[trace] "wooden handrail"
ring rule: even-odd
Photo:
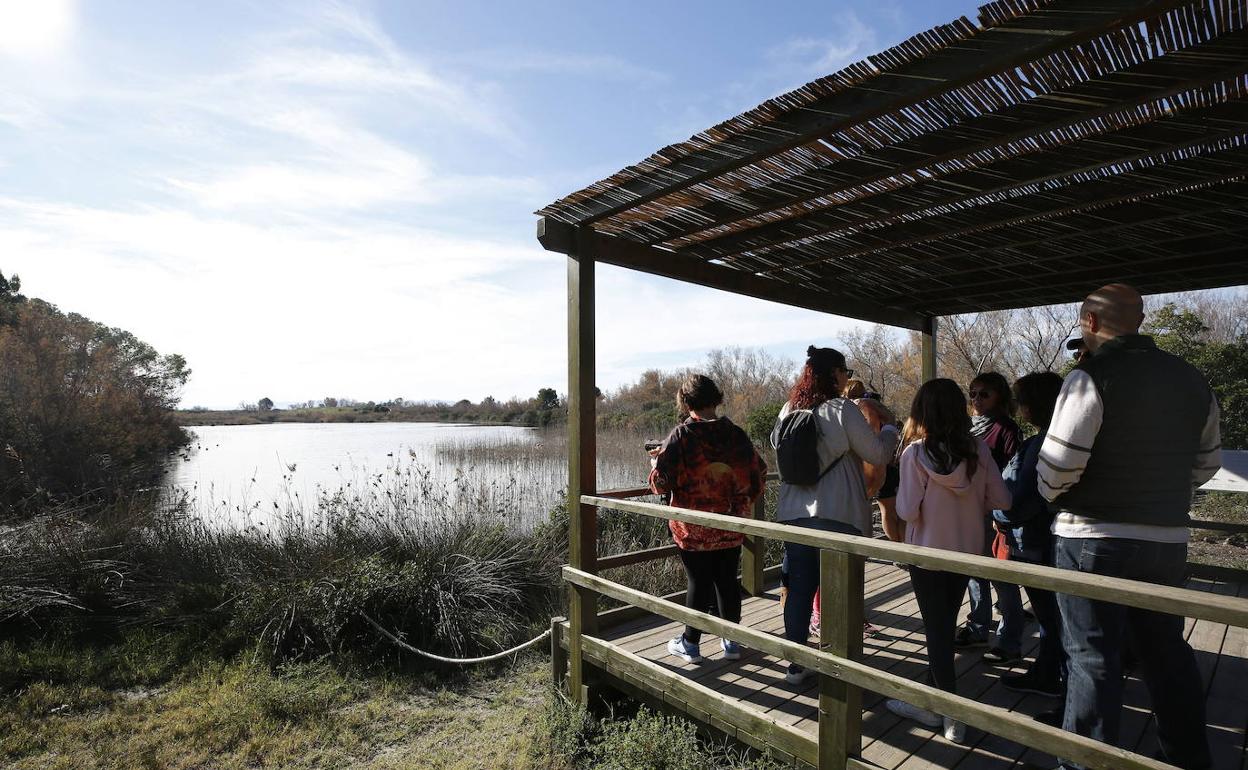
[[[1233,533],[1248,533],[1248,524],[1232,522],[1228,522],[1200,519],[1191,519],[1190,528]]]
[[[637,497],[651,496],[657,494],[648,486],[640,486],[636,487],[628,487],[596,492],[596,496],[612,499],[625,499]],[[774,472],[766,474],[765,481],[779,481],[779,474]]]
[[[648,610],[670,620],[703,629],[813,670],[847,684],[908,702],[1031,747],[1044,747],[1045,751],[1083,764],[1134,770],[1171,770],[1171,766],[1144,756],[1038,722],[1030,717],[949,693],[886,671],[873,668],[859,661],[835,655],[668,601],[589,573],[566,566],[562,569],[564,580],[577,586]]]
[[[926,547],[894,543],[890,541],[842,534],[650,503],[610,500],[585,494],[580,500],[584,504],[781,540],[868,557],[911,564],[931,570],[948,571],[1151,610],[1248,628],[1248,600],[1161,585]]]
[[[662,546],[632,551],[598,558],[596,565],[599,570],[612,569],[665,558],[677,555],[679,548],[674,544],[669,544]]]
[[[653,495],[655,494],[651,488],[646,485],[641,487],[632,487],[601,491],[596,494],[600,497],[612,499],[622,499]]]

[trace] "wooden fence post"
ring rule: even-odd
[[[743,543],[741,567],[742,571],[742,584],[747,593],[753,596],[761,596],[765,591],[765,585],[764,578],[766,539],[760,536],[747,535]],[[763,520],[765,516],[765,491],[754,504],[753,514],[754,520]]]
[[[862,659],[862,640],[864,617],[864,558],[843,552],[825,549],[820,552],[820,647],[836,655],[856,660]],[[845,769],[847,759],[861,753],[862,695],[861,689],[820,673],[819,677],[818,752],[820,770]]]
[[[596,494],[595,292],[595,263],[592,255],[579,253],[581,239],[578,232],[578,254],[568,258],[568,467],[569,561],[571,566],[592,574],[597,573],[597,507],[581,503],[581,496]],[[582,635],[597,632],[597,594],[576,586],[570,586],[568,650],[570,697],[585,707],[590,707],[591,696],[581,641]]]
[[[566,619],[562,617],[554,617],[551,621],[551,659],[552,681],[556,689],[563,690],[568,670],[568,658],[562,642],[563,632],[562,624]]]

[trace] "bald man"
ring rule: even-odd
[[[1151,337],[1137,333],[1144,316],[1141,294],[1126,284],[1110,284],[1089,295],[1080,309],[1080,326],[1090,355],[1064,381],[1049,432],[1040,451],[1038,487],[1057,512],[1053,525],[1056,567],[1175,586],[1184,582],[1193,488],[1209,480],[1221,466],[1218,406],[1206,380],[1192,365],[1156,347]],[[1123,688],[1121,651],[1128,642],[1137,655],[1156,715],[1162,759],[1184,768],[1209,768],[1211,763],[1205,723],[1205,697],[1192,650],[1183,637],[1184,620],[1176,616],[1058,594],[1069,669],[1063,728],[1111,744],[1118,744]]]

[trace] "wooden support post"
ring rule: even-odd
[[[562,625],[566,618],[561,617],[554,617],[551,621],[551,635],[550,639],[551,651],[552,682],[555,688],[562,691],[568,671],[568,656],[562,645],[563,629]]]
[[[747,535],[743,543],[741,568],[742,572],[742,584],[746,592],[753,596],[761,596],[765,591],[764,568],[766,542],[765,538],[755,535]],[[755,520],[763,520],[765,516],[764,494],[754,503],[753,516]]]
[[[855,660],[861,660],[864,616],[864,574],[865,560],[859,556],[832,550],[822,550],[820,554],[820,647],[833,654]],[[847,760],[861,753],[862,693],[860,688],[837,680],[825,674],[819,674],[819,770],[845,769]]]
[[[924,382],[937,377],[937,338],[938,334],[937,323],[937,318],[929,315],[922,324],[921,333],[921,346],[922,378]]]
[[[592,255],[578,253],[568,259],[568,458],[569,564],[591,574],[597,573],[597,508],[579,503],[581,495],[596,493],[595,294],[595,265]],[[582,635],[597,632],[597,594],[572,585],[569,616],[569,688],[571,697],[587,708],[590,704],[590,691],[581,641]]]

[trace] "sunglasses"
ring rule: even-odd
[[[989,390],[972,390],[968,392],[971,399],[984,398],[988,398],[995,394],[994,392]]]

